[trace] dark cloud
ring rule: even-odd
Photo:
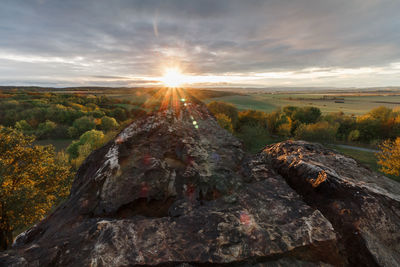
[[[186,0],[106,1],[100,0],[52,1],[48,0],[32,1],[18,1],[6,0],[1,3],[0,16],[0,81],[24,80],[28,77],[42,77],[49,80],[66,79],[94,76],[114,76],[123,77],[159,75],[163,66],[178,62],[187,72],[212,74],[281,71],[299,71],[310,67],[335,68],[381,67],[400,61],[400,2],[389,0],[334,0],[330,1],[310,0],[272,0],[268,1],[254,0]]]

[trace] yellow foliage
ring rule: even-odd
[[[36,146],[32,145],[34,138],[24,135],[16,130],[0,126],[0,236],[6,237],[7,240],[0,240],[0,247],[6,248],[12,241],[12,232],[16,229],[22,229],[30,225],[43,218],[45,215],[58,200],[67,196],[69,192],[69,186],[72,175],[70,167],[60,160],[60,155],[56,155],[53,146]]]
[[[381,165],[381,169],[384,173],[399,176],[400,174],[400,137],[398,137],[394,140],[387,140],[383,142],[380,146],[381,152],[377,153],[378,160],[378,164]]]
[[[219,125],[223,128],[229,131],[229,132],[233,132],[233,127],[231,118],[226,115],[222,113],[217,113],[219,114],[215,114],[215,116]]]

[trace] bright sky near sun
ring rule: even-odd
[[[316,0],[280,1],[243,0],[168,0],[130,1],[82,0],[56,1],[44,0],[18,1],[4,0],[0,10],[0,85],[79,86],[231,86],[262,87],[280,86],[351,87],[400,86],[400,5],[400,1],[384,0],[338,0],[324,1]]]

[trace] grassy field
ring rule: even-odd
[[[400,107],[400,94],[396,95],[392,95],[348,94],[301,93],[289,94],[273,94],[256,93],[252,94],[227,96],[207,99],[204,102],[208,103],[212,101],[222,101],[234,104],[239,110],[254,109],[266,112],[270,112],[287,105],[298,106],[312,106],[317,107],[324,113],[336,112],[341,111],[347,114],[361,115],[376,107],[383,106],[391,108]],[[337,103],[334,101],[339,101],[344,103]]]

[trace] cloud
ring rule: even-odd
[[[334,0],[330,1],[308,0],[272,0],[268,1],[254,0],[245,1],[237,0],[159,0],[133,1],[123,0],[110,2],[105,0],[59,1],[18,1],[4,0],[0,12],[0,81],[26,81],[26,77],[48,79],[49,83],[59,79],[80,85],[84,77],[103,76],[130,77],[125,80],[141,80],[159,76],[167,65],[179,65],[189,75],[217,76],[224,77],[229,74],[234,77],[255,73],[256,80],[263,85],[271,85],[275,80],[258,80],[258,76],[265,73],[291,73],[284,78],[298,83],[299,72],[309,69],[366,69],[377,70],[386,67],[385,80],[374,80],[373,74],[368,78],[371,83],[382,82],[393,84],[400,83],[390,64],[400,61],[400,2],[388,0]],[[343,86],[349,84],[350,76],[359,77],[358,73],[338,73],[334,75],[329,72],[329,85]],[[316,77],[307,82],[313,86]],[[236,78],[232,78],[231,83],[237,83]],[[106,83],[113,79],[101,79]],[[122,84],[124,79],[118,79]]]

